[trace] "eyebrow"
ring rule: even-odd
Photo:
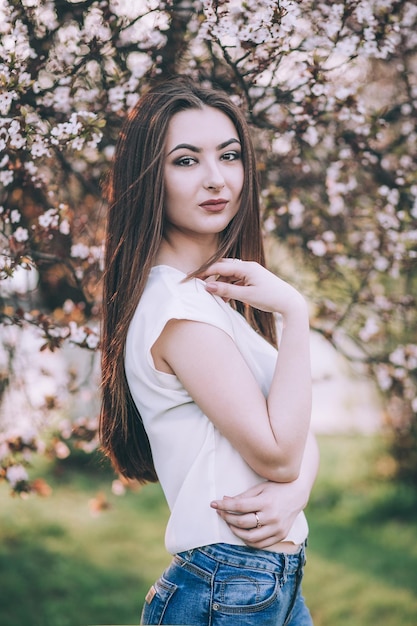
[[[187,143],[181,143],[174,147],[168,154],[168,156],[174,152],[181,149],[186,149],[196,153],[201,153],[202,149]],[[235,138],[231,138],[226,141],[216,146],[216,150],[221,150],[225,148],[231,144],[238,143],[240,146],[240,141]]]

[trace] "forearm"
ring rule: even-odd
[[[277,482],[294,480],[298,476],[303,458],[305,445],[309,429],[311,413],[311,399],[312,391],[309,342],[310,338],[307,306],[301,297],[297,299],[297,304],[284,319],[284,327],[279,347],[277,363],[267,402],[268,413],[272,430],[277,444],[280,450],[280,461],[274,478]]]
[[[279,482],[290,482],[298,478],[310,423],[311,405],[311,387],[308,308],[304,299],[296,289],[257,263],[228,259],[222,259],[208,268],[201,278],[217,276],[223,280],[208,281],[205,286],[208,291],[226,300],[233,299],[246,303],[257,309],[281,314],[284,322],[284,327],[275,368],[267,399],[232,341],[222,341],[221,354],[210,340],[208,329],[199,330],[191,343],[189,324],[184,331],[184,342],[194,355],[202,331],[206,338],[200,352],[205,354],[204,367],[210,374],[211,387],[200,383],[208,377],[202,376],[194,361],[190,360],[182,348],[180,356],[177,341],[172,343],[170,354],[165,358],[202,410],[256,472],[268,480]],[[178,363],[179,358],[186,362],[182,373]],[[227,371],[223,371],[222,363],[228,363]],[[214,395],[211,388],[218,390]]]
[[[299,474],[296,480],[292,483],[297,490],[301,506],[304,501],[303,509],[307,504],[318,473],[320,458],[317,441],[313,433],[310,430],[307,439],[304,454],[301,464]]]

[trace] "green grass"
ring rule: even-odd
[[[308,511],[310,526],[309,560],[304,583],[304,590],[317,626],[415,626],[417,622],[417,526],[415,522],[417,511],[417,494],[406,488],[383,482],[374,475],[380,450],[372,438],[348,437],[320,439],[322,462],[321,472]]]
[[[167,513],[158,485],[151,485],[121,497],[111,495],[111,479],[105,474],[84,466],[82,471],[64,465],[59,474],[47,477],[54,489],[50,498],[32,497],[25,500],[10,497],[4,484],[0,489],[0,625],[5,626],[75,626],[103,624],[138,624],[141,604],[149,586],[171,559],[162,546]],[[413,626],[417,623],[417,496],[410,491],[381,481],[374,473],[379,445],[372,437],[321,437],[320,442],[322,459],[320,473],[308,510],[310,538],[304,585],[304,592],[316,626]],[[89,501],[102,492],[111,507],[97,516],[91,515]]]

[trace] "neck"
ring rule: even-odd
[[[205,263],[208,259],[214,255],[218,247],[218,238],[216,234],[208,242],[207,238],[203,241],[191,240],[188,238],[180,240],[176,237],[174,241],[168,236],[164,237],[161,243],[156,259],[155,265],[168,265],[180,270],[187,274],[194,271]]]

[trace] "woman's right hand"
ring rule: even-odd
[[[198,278],[207,279],[206,290],[227,300],[234,299],[250,305],[255,308],[269,312],[279,312],[285,317],[298,310],[306,311],[307,307],[304,299],[296,289],[256,262],[228,258],[224,258],[213,264]],[[214,281],[209,279],[214,276],[219,277]]]
[[[286,538],[297,516],[306,506],[317,475],[319,464],[319,449],[314,435],[310,432],[308,438],[299,476],[295,481],[287,483],[280,483],[268,481],[256,485],[242,493],[233,497],[225,496],[221,499],[212,502],[211,506],[228,525],[234,534],[245,542],[248,546],[260,549],[266,549]]]
[[[260,549],[265,549],[285,539],[289,532],[297,516],[304,508],[307,501],[305,492],[297,487],[295,483],[279,483],[267,481],[259,484],[240,494],[233,497],[225,496],[220,500],[213,501],[210,506],[215,509],[220,517],[226,522],[234,534],[245,542],[248,546]]]

